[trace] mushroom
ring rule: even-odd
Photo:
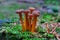
[[[29,23],[28,16],[29,10],[24,10],[25,17],[24,21],[24,25],[26,30],[29,30]]]
[[[29,19],[29,27],[31,28],[32,16],[32,12],[36,9],[33,7],[29,7],[30,12]],[[31,32],[31,29],[30,30]]]
[[[23,23],[22,16],[22,12],[23,14],[24,9],[19,9],[21,10],[16,10],[16,13],[19,14],[20,19],[21,23]]]
[[[33,11],[33,16],[32,27],[31,32],[35,32],[36,22],[37,24],[37,18],[39,15],[39,11]]]
[[[16,10],[16,13],[19,14],[20,19],[22,26],[22,30],[26,30],[24,28],[24,24],[22,18],[22,14],[24,10],[25,9],[19,9],[21,10]]]
[[[32,20],[33,14],[29,14],[29,31],[31,31],[32,24]]]
[[[30,13],[31,15],[32,13],[35,9],[34,7],[33,7],[29,7]]]

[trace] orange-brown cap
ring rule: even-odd
[[[24,13],[29,13],[31,11],[27,10],[24,10]]]
[[[33,15],[38,16],[40,15],[40,12],[38,11],[33,11]]]
[[[32,18],[33,16],[33,14],[29,14],[29,17]]]
[[[35,10],[35,8],[33,7],[29,7],[30,12],[31,11]]]
[[[25,10],[23,9],[19,9],[21,10],[16,10],[16,14],[17,12],[18,14],[23,12]]]

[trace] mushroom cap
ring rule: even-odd
[[[30,12],[29,10],[24,10],[25,15],[26,14]]]
[[[33,7],[29,7],[29,11],[30,10],[32,11],[36,9]]]
[[[33,14],[31,14],[27,15],[31,18],[33,17]]]
[[[40,12],[38,11],[33,11],[33,15],[38,16],[40,15]]]
[[[25,10],[23,9],[19,9],[21,10],[16,10],[16,14],[17,12],[18,14],[23,12]]]

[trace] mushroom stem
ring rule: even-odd
[[[23,14],[19,13],[19,17],[20,17],[21,24],[23,24],[22,15]]]
[[[35,29],[37,21],[37,17],[34,16],[33,19],[32,23],[32,27],[31,32],[35,32]]]
[[[29,18],[29,29],[30,27],[29,31],[31,31],[31,18]]]
[[[29,14],[29,31],[31,31],[32,24],[32,20],[33,14]]]
[[[19,17],[20,15],[20,19],[22,26],[22,31],[25,31],[24,22],[23,24],[22,15],[20,12]]]
[[[24,29],[23,30],[26,31],[26,26],[28,26],[26,25],[26,18],[24,18]],[[24,30],[25,29],[25,30]]]

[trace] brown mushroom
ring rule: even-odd
[[[31,31],[32,24],[32,20],[33,14],[29,14],[29,31]]]
[[[29,7],[30,13],[31,15],[32,13],[35,9],[34,7],[33,7]]]
[[[24,24],[22,18],[22,14],[24,10],[25,9],[19,9],[21,10],[16,10],[16,13],[19,14],[20,19],[22,26],[22,31],[24,29],[25,31],[24,26]]]
[[[16,10],[16,13],[19,14],[20,19],[21,23],[23,23],[22,16],[22,12],[23,14],[24,9],[19,9],[21,10]]]
[[[33,16],[32,27],[31,32],[35,32],[36,22],[37,24],[37,18],[39,15],[39,11],[33,11]]]
[[[31,18],[32,14],[32,12],[36,9],[33,7],[29,7],[30,12],[29,19],[29,27],[31,28],[32,16]],[[31,29],[30,30],[31,32]]]
[[[25,17],[24,21],[24,25],[26,30],[29,30],[29,21],[28,16],[29,10],[24,10]]]

